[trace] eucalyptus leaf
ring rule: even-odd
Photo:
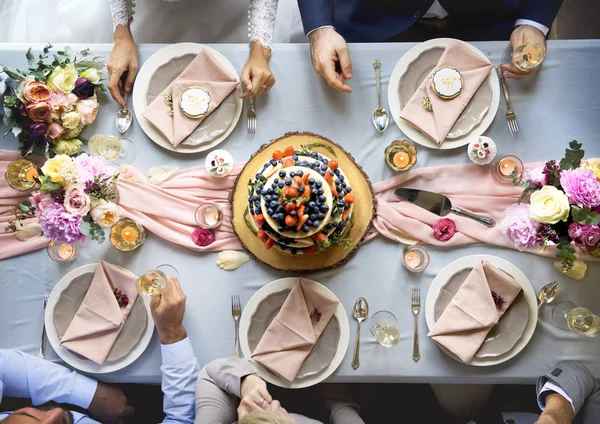
[[[79,230],[82,234],[88,237],[92,236],[91,235],[91,226],[89,222],[85,222],[85,221],[80,223]]]

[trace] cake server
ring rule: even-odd
[[[445,216],[452,212],[452,213],[469,218],[489,227],[493,227],[497,224],[492,218],[474,214],[465,210],[453,206],[449,198],[441,194],[422,190],[407,188],[399,188],[394,191],[396,195],[426,210],[440,216]]]

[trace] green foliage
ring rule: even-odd
[[[61,185],[57,183],[52,181],[51,177],[47,176],[40,176],[40,181],[41,185],[40,190],[43,191],[47,192],[51,194],[56,192],[62,188],[62,186]]]
[[[569,143],[570,148],[565,149],[565,156],[560,162],[560,169],[565,170],[577,168],[581,165],[581,161],[586,151],[582,150],[581,151],[582,143],[578,143],[575,139]]]
[[[332,155],[337,158],[337,156],[335,152],[332,147],[327,144],[321,142],[317,142],[315,143],[308,144],[304,145],[301,145],[302,150],[297,153],[304,156],[305,156],[309,155],[311,151],[313,151],[315,147],[320,147],[326,150]]]
[[[600,224],[600,214],[591,210],[590,208],[586,207],[580,208],[576,206],[571,206],[571,213],[573,220],[583,225],[596,225]]]
[[[255,190],[262,188],[267,180],[268,180],[264,175],[260,175],[258,181],[254,182],[250,179],[248,181],[248,185],[249,189],[248,190],[249,196],[253,195]]]
[[[98,224],[94,222],[89,223],[90,227],[90,231],[89,229],[91,239],[97,241],[98,245],[104,242],[105,238],[105,233],[103,228]]]
[[[13,232],[17,231],[17,228],[23,226],[23,221],[35,217],[35,209],[29,200],[25,200],[20,204],[16,207],[11,208],[11,213],[15,216],[15,220],[9,220],[8,224],[5,228],[6,232],[12,231]]]
[[[19,100],[15,94],[9,94],[11,95],[6,95],[3,100],[3,103],[5,107],[11,108],[15,107],[19,104]]]
[[[243,215],[245,223],[249,230],[256,236],[257,234],[257,232],[252,224],[249,220],[249,210],[247,207]]]
[[[560,240],[557,246],[557,252],[556,256],[561,262],[563,266],[563,269],[567,270],[573,267],[576,260],[575,251],[575,247],[572,245],[568,236],[563,236]]]

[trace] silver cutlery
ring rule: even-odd
[[[38,357],[43,359],[45,358],[46,348],[46,340],[45,317],[45,312],[47,305],[47,303],[51,293],[51,289],[47,289],[45,290],[43,306],[44,316],[42,332],[41,338],[40,349],[38,355]]]
[[[249,109],[247,113],[248,129],[248,134],[252,134],[251,135],[255,134],[257,125],[257,114],[256,116],[254,97],[250,97],[249,100]]]
[[[127,108],[127,104],[129,93],[125,92],[124,98],[125,106],[119,110],[116,116],[116,127],[118,131],[122,134],[126,132],[129,128],[132,122],[132,116],[131,112]]]
[[[375,73],[377,93],[378,99],[378,107],[374,111],[372,116],[372,120],[376,130],[381,133],[384,132],[388,125],[389,121],[389,117],[387,112],[381,105],[381,63],[379,60],[375,60],[373,63]]]
[[[411,309],[414,316],[414,335],[413,352],[412,357],[415,362],[419,361],[421,357],[420,354],[418,332],[418,317],[420,310],[421,306],[420,299],[420,289],[412,289]]]
[[[458,215],[469,218],[489,227],[493,227],[497,224],[492,218],[474,214],[465,210],[453,206],[449,198],[441,194],[422,190],[407,188],[400,188],[394,191],[396,195],[428,211],[440,216],[446,216],[451,212]]]
[[[356,370],[360,367],[359,355],[360,333],[361,327],[361,323],[367,318],[368,314],[369,307],[367,302],[364,297],[360,297],[356,302],[354,306],[353,313],[353,317],[357,320],[358,324],[357,329],[357,334],[355,344],[354,353],[352,363],[352,368]]]
[[[502,70],[502,65],[498,65],[498,71],[507,107],[506,119],[509,130],[512,136],[517,136],[520,132],[517,119],[512,107],[511,103],[508,89],[506,81],[504,74]]]
[[[555,281],[547,284],[543,287],[538,294],[538,309],[540,309],[542,305],[547,304],[545,303],[550,303],[554,300],[558,293],[560,288],[559,283]]]
[[[241,315],[241,306],[240,299],[239,295],[232,295],[232,314],[235,324],[235,336],[234,355],[241,358],[242,357],[240,349],[239,338],[239,322]]]

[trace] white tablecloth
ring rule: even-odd
[[[417,275],[406,272],[400,261],[401,245],[379,238],[362,246],[354,257],[339,269],[310,274],[311,278],[323,283],[335,293],[350,314],[355,299],[362,295],[369,300],[371,313],[385,309],[393,312],[400,320],[401,342],[390,349],[380,346],[369,332],[367,322],[363,326],[360,368],[355,371],[350,367],[356,325],[351,316],[351,341],[345,360],[329,381],[364,382],[391,382],[530,383],[560,360],[580,360],[600,378],[600,344],[598,339],[584,338],[556,328],[551,321],[551,307],[542,307],[535,335],[522,353],[512,360],[499,366],[480,368],[466,366],[450,358],[428,339],[424,313],[420,315],[421,360],[415,364],[411,358],[413,319],[409,305],[411,288],[420,287],[423,300],[430,282],[442,268],[457,258],[478,253],[500,256],[516,264],[528,276],[536,290],[552,279],[562,282],[558,301],[568,299],[600,313],[599,264],[590,262],[587,277],[581,281],[571,280],[553,269],[551,260],[529,254],[482,245],[452,249],[430,248],[431,263],[424,273]],[[107,240],[102,246],[89,241],[75,262],[64,264],[53,263],[44,250],[0,262],[0,347],[37,353],[43,320],[42,301],[45,288],[50,288],[71,269],[103,259],[141,273],[161,263],[170,263],[179,270],[181,283],[188,297],[184,323],[200,363],[233,354],[234,335],[230,295],[239,293],[243,305],[264,284],[290,274],[276,271],[254,260],[234,272],[224,272],[215,265],[217,254],[194,253],[149,234],[144,247],[132,253],[118,253]],[[372,63],[375,58],[382,62],[382,94],[387,108],[387,84],[392,70],[398,60],[413,44],[390,44],[351,44],[350,51],[353,61],[352,94],[337,93],[312,71],[308,45],[275,45],[271,65],[278,82],[268,95],[257,99],[258,126],[256,136],[246,134],[245,110],[236,129],[220,147],[230,150],[236,161],[245,161],[262,144],[289,131],[311,131],[332,139],[350,151],[375,183],[392,175],[384,163],[383,151],[391,141],[405,138],[393,122],[383,135],[377,134],[371,124],[371,112],[377,105]],[[584,143],[587,157],[600,157],[600,85],[597,78],[600,65],[600,40],[584,41],[550,41],[547,59],[539,75],[524,81],[509,81],[513,104],[522,132],[518,139],[511,138],[504,119],[505,105],[503,99],[494,123],[486,134],[497,142],[500,155],[515,154],[527,162],[561,158],[569,141],[576,139]],[[182,168],[204,164],[204,154],[182,155],[164,150],[151,142],[135,122],[127,135],[136,143],[138,156],[134,164],[145,171],[156,165],[176,165]],[[120,372],[99,377],[104,380],[126,382],[160,382],[160,353],[156,333],[147,351],[133,364]],[[418,167],[469,162],[464,148],[448,151],[435,151],[418,147]],[[84,134],[115,133],[114,116],[119,107],[104,94],[98,119]],[[0,44],[0,63],[25,67],[26,45]],[[240,71],[247,57],[248,47],[242,45],[215,45]],[[495,65],[499,63],[507,43],[501,42],[476,43]],[[140,63],[144,62],[161,45],[140,45]],[[111,45],[91,45],[93,53],[109,56]],[[11,136],[2,140],[1,148],[18,148],[15,139]],[[49,347],[48,359],[58,359]]]

